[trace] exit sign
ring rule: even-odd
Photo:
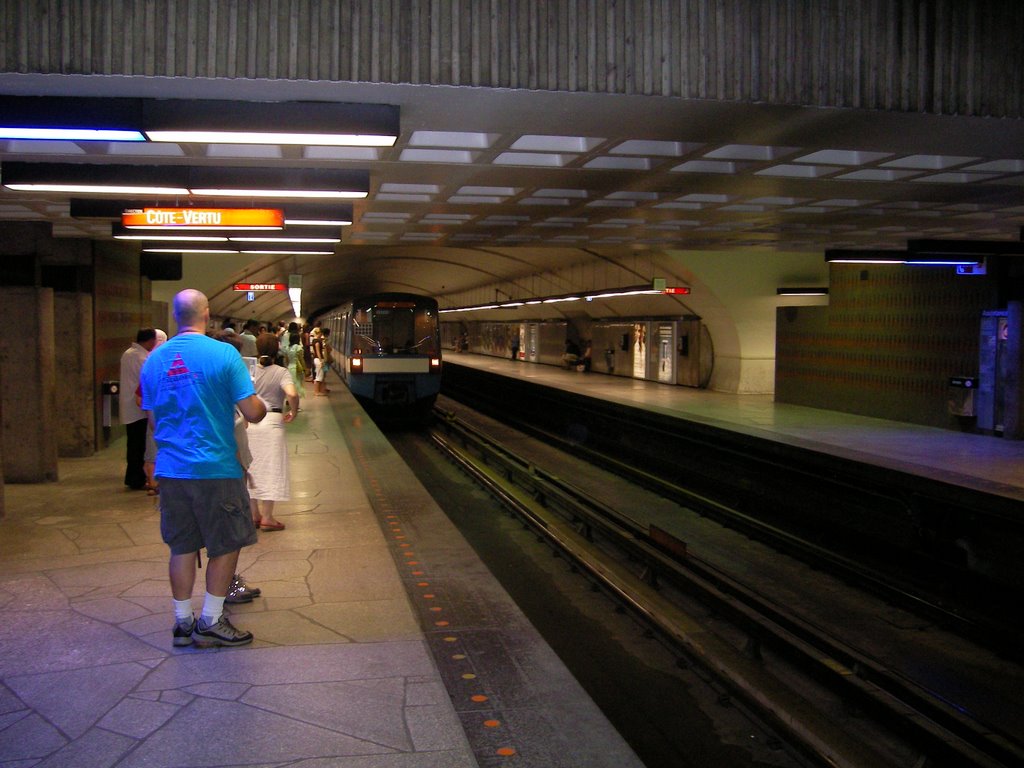
[[[283,283],[234,283],[234,291],[286,291],[288,286]]]

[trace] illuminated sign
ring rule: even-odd
[[[284,222],[283,211],[279,209],[248,209],[234,208],[224,209],[202,208],[148,208],[125,210],[122,215],[122,225],[128,228],[219,228],[246,229],[282,229]]]
[[[686,295],[690,294],[690,288],[683,286],[681,287],[665,287],[662,292],[667,295]]]
[[[288,287],[287,284],[281,283],[238,283],[234,284],[234,291],[286,291]]]

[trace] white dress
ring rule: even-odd
[[[249,492],[252,499],[272,501],[286,501],[290,499],[289,455],[282,410],[286,397],[284,391],[285,386],[293,382],[287,369],[277,365],[264,367],[257,364],[254,383],[256,394],[266,403],[268,412],[265,418],[259,422],[249,425],[247,434],[252,463],[248,469],[253,482]]]

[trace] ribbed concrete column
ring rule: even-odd
[[[0,335],[0,367],[4,372],[2,393],[2,432],[4,481],[24,483],[50,482],[58,479],[57,421],[55,375],[54,296],[52,289],[29,287],[0,287],[0,326],[11,331]]]
[[[59,320],[60,343],[56,345],[56,374],[55,379],[57,411],[58,451],[60,457],[85,457],[93,454],[96,443],[96,388],[93,381],[94,330],[93,325],[93,300],[90,294],[56,292],[54,298],[56,316]]]

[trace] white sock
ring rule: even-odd
[[[176,620],[183,621],[190,621],[193,617],[193,613],[191,599],[183,600],[175,600],[172,598]]]
[[[214,625],[219,620],[223,613],[224,600],[226,596],[215,596],[206,591],[201,617],[206,626]]]

